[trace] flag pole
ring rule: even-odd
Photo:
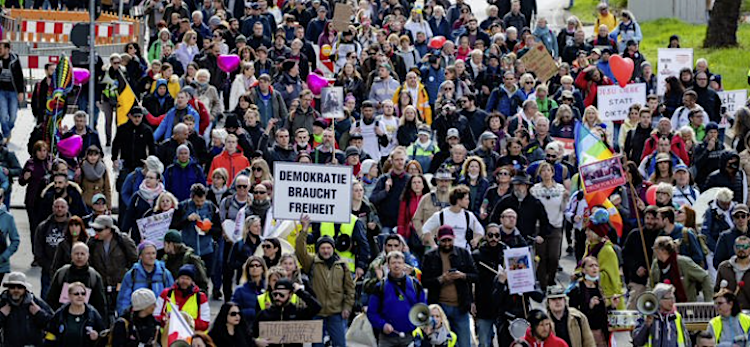
[[[635,194],[635,188],[632,182],[632,179],[628,179],[628,183],[631,189],[631,196],[634,203],[636,220],[642,245],[642,249],[644,253],[644,257],[646,262],[647,268],[647,272],[650,274],[651,265],[650,264],[650,260],[647,253],[647,249],[645,243],[645,239],[643,230],[638,209],[637,198]],[[647,283],[650,282],[650,275],[647,275]]]

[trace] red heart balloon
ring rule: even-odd
[[[624,88],[629,82],[631,77],[634,70],[634,63],[632,59],[628,58],[623,58],[618,55],[612,55],[609,60],[609,64],[612,71],[619,85]]]
[[[431,48],[436,49],[441,49],[447,40],[444,36],[436,36],[431,39],[431,40],[428,46]]]

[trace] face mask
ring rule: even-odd
[[[585,276],[584,276],[586,280],[593,282],[595,282],[599,281],[599,276],[591,276],[586,274]]]
[[[472,179],[477,179],[479,176],[479,174],[473,174],[469,173],[468,176]]]

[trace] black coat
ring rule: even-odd
[[[509,208],[515,211],[518,215],[517,222],[517,227],[522,236],[545,236],[549,234],[551,229],[546,212],[542,203],[528,192],[523,201],[519,202],[515,194],[510,193],[505,195],[498,203],[495,207],[490,217],[490,222],[494,223],[501,224],[500,219],[502,212]],[[540,226],[537,231],[537,224]]]
[[[8,316],[0,312],[0,327],[4,333],[2,335],[2,346],[25,346],[32,345],[37,346],[42,344],[44,337],[44,331],[54,312],[45,301],[28,291],[21,303],[16,303],[12,301],[9,293],[6,289],[0,296],[0,308],[9,305],[11,309]],[[34,316],[29,311],[32,301],[41,308]]]
[[[473,299],[471,288],[472,283],[477,283],[479,276],[474,261],[469,251],[463,248],[453,247],[453,251],[450,255],[450,263],[452,268],[464,273],[466,278],[454,282],[457,290],[459,305],[459,309],[463,312],[469,312]],[[424,255],[423,264],[422,284],[428,291],[428,304],[436,304],[439,302],[439,298],[442,285],[438,279],[444,272],[439,247],[429,251]]]
[[[288,304],[282,307],[274,305],[260,312],[254,322],[253,333],[254,337],[258,338],[259,328],[259,322],[266,321],[272,322],[277,321],[311,320],[321,309],[321,303],[308,292],[304,290],[299,290],[294,292],[304,304],[304,306]],[[285,344],[282,346],[293,347],[301,347],[303,344]],[[269,347],[281,346],[272,344]]]
[[[747,187],[747,178],[740,167],[732,177],[726,169],[727,163],[732,157],[740,158],[735,151],[724,151],[721,156],[719,162],[719,169],[710,174],[706,183],[701,190],[705,191],[711,188],[718,187],[725,187],[731,189],[734,194],[733,200],[740,204],[745,202]]]
[[[472,253],[473,258],[479,275],[475,287],[475,294],[476,314],[478,319],[493,319],[497,318],[498,307],[496,306],[497,302],[493,300],[492,294],[494,286],[494,282],[495,274],[482,264],[486,265],[493,269],[497,269],[499,264],[503,264],[503,247],[499,244],[495,247],[491,247],[486,243]]]
[[[66,322],[69,314],[68,311],[69,304],[66,304],[57,311],[49,322],[46,331],[55,337],[54,340],[45,339],[44,344],[45,347],[60,346],[69,346],[64,339],[66,332]],[[90,328],[98,332],[100,332],[105,329],[106,325],[99,312],[92,306],[86,303],[86,308],[83,316],[84,318],[81,330],[79,334],[83,336],[87,335],[86,328]],[[97,342],[84,337],[82,340],[86,342],[80,347],[96,346]]]
[[[143,122],[136,126],[130,120],[118,127],[115,137],[112,144],[112,160],[123,159],[124,163],[122,168],[126,169],[126,171],[131,171],[137,167],[143,166],[141,160],[145,160],[148,155],[154,155],[156,152],[153,131],[150,127]]]

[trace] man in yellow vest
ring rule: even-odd
[[[194,265],[184,265],[179,269],[175,283],[170,287],[163,290],[157,300],[155,312],[155,318],[164,326],[169,318],[171,307],[168,303],[169,301],[182,312],[186,313],[193,318],[195,325],[195,331],[200,332],[205,331],[208,329],[211,318],[210,308],[207,296],[194,284],[195,270]]]
[[[367,240],[363,223],[354,215],[350,215],[350,222],[345,224],[333,223],[319,223],[318,229],[313,224],[313,234],[314,240],[309,243],[316,243],[320,237],[327,236],[334,240],[334,247],[341,260],[347,263],[349,270],[354,274],[356,278],[360,278],[365,274],[365,270],[368,268],[370,256],[370,247]]]
[[[680,313],[676,311],[675,302],[674,285],[663,283],[658,283],[653,290],[658,302],[658,309],[656,313],[645,317],[638,320],[637,326],[633,332],[633,346],[639,346],[650,347],[654,346],[667,347],[682,347],[690,345],[688,331]]]
[[[735,294],[726,288],[722,288],[719,292],[714,295],[714,305],[719,316],[715,317],[709,321],[708,331],[712,333],[718,346],[735,346],[733,345],[745,346],[747,342],[750,329],[750,316],[742,313],[739,305],[737,302]]]

